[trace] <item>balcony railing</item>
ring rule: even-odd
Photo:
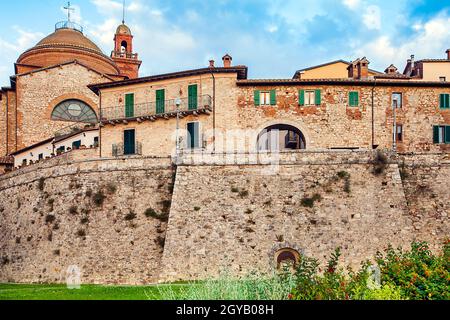
[[[153,121],[159,118],[168,118],[177,116],[177,100],[169,100],[158,102],[144,103],[126,107],[125,105],[109,108],[101,108],[101,122],[104,123],[115,121],[138,120],[151,120]],[[193,99],[186,98],[178,100],[180,102],[179,111],[180,115],[183,116],[195,113],[204,113],[208,114],[212,109],[212,98],[208,95],[204,95]]]
[[[122,143],[112,145],[112,153],[113,157],[129,156],[138,155],[142,155],[142,143],[138,142],[137,142],[132,146],[126,146]]]
[[[136,60],[138,59],[138,55],[137,53],[133,53],[118,51],[112,51],[111,56],[115,58],[123,58]]]
[[[80,25],[76,23],[69,21],[62,21],[55,24],[55,30],[66,29],[70,29],[78,31],[82,33],[83,33],[83,27]]]

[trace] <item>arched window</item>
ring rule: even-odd
[[[127,52],[128,45],[126,41],[122,41],[121,44],[121,52]]]
[[[98,121],[97,116],[94,110],[90,106],[83,102],[79,100],[66,100],[57,105],[54,109],[51,116],[51,120],[62,121],[74,122],[91,123],[97,123]]]
[[[258,136],[258,151],[276,151],[295,150],[306,149],[306,142],[304,136],[300,130],[295,127],[289,125],[281,124],[277,124],[264,129]]]

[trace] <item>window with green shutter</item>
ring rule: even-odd
[[[260,106],[260,91],[256,90],[254,92],[254,102],[255,106]]]
[[[299,90],[299,104],[300,106],[304,106],[305,104],[305,90]]]
[[[359,106],[359,93],[355,91],[351,92],[349,92],[349,106],[351,107],[355,107]]]
[[[445,135],[444,140],[446,144],[450,144],[450,126],[446,126],[445,129]]]
[[[189,110],[196,110],[198,107],[198,86],[196,85],[190,85],[188,88],[188,106]]]
[[[450,107],[450,94],[441,94],[440,97],[440,108],[443,109],[449,109]]]
[[[165,113],[165,90],[163,89],[156,91],[156,114],[161,114]]]
[[[320,106],[321,104],[321,91],[322,90],[318,89],[316,90],[315,91],[315,105]]]
[[[433,126],[433,143],[436,144],[440,143],[440,127],[438,126]]]
[[[125,95],[125,117],[128,118],[133,118],[134,116],[134,94],[132,93]]]
[[[450,125],[448,126],[433,126],[433,143],[436,144],[450,144]]]
[[[271,90],[270,93],[270,105],[274,106],[274,105],[278,104],[276,102],[276,90]]]

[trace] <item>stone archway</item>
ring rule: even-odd
[[[306,140],[304,135],[301,130],[294,126],[293,125],[280,123],[269,126],[263,129],[259,134],[257,138],[257,151],[281,151],[298,150],[302,150],[306,149]]]
[[[296,269],[301,258],[301,254],[296,250],[292,248],[288,247],[280,249],[281,250],[276,251],[274,257],[277,271],[278,270],[285,270],[285,268],[287,268],[292,271]]]

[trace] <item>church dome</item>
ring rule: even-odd
[[[58,29],[53,33],[41,40],[34,48],[45,47],[65,47],[65,46],[81,48],[91,50],[101,54],[103,54],[100,48],[94,43],[86,37],[79,31],[72,29],[66,28],[68,29]]]
[[[120,25],[119,25],[116,31],[116,35],[132,35],[131,32],[130,28],[126,25],[124,23]]]
[[[109,57],[105,55],[97,45],[83,34],[83,28],[74,23],[65,21],[57,24],[54,32],[40,41],[33,47],[22,54],[17,61],[17,65],[23,65],[42,68],[76,60],[84,64],[101,73],[113,75],[121,74],[118,67]]]

